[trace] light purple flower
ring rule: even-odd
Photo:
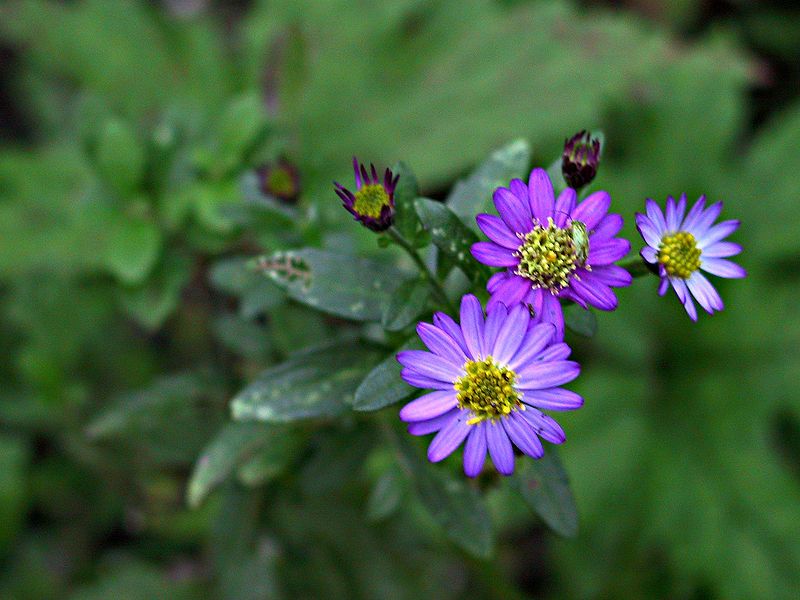
[[[632,280],[628,271],[612,263],[627,255],[631,243],[616,236],[624,222],[619,214],[607,214],[611,201],[610,195],[603,191],[592,193],[578,205],[576,190],[567,187],[556,199],[550,179],[544,169],[538,168],[532,171],[527,185],[519,179],[512,180],[508,188],[501,187],[494,191],[493,200],[500,216],[481,214],[477,216],[477,224],[491,241],[474,243],[471,250],[476,260],[487,265],[507,269],[490,278],[487,288],[492,295],[488,305],[489,310],[499,302],[511,307],[519,303],[529,304],[536,314],[556,325],[559,335],[563,335],[563,314],[559,299],[572,300],[584,308],[592,306],[602,310],[615,310],[618,300],[611,288],[630,285]]]
[[[435,313],[433,324],[420,323],[416,331],[430,351],[402,351],[396,357],[403,367],[402,378],[412,386],[434,390],[407,404],[400,412],[400,418],[409,423],[409,432],[415,436],[437,432],[428,449],[428,460],[435,462],[445,459],[465,441],[463,458],[464,472],[472,478],[482,471],[487,450],[498,472],[508,476],[514,471],[514,455],[512,444],[533,458],[540,458],[544,452],[540,438],[559,445],[565,440],[564,432],[555,420],[542,413],[540,409],[558,411],[577,409],[584,403],[577,393],[558,387],[578,377],[579,363],[567,360],[571,349],[557,336],[554,324],[533,322],[527,307],[519,303],[510,309],[497,302],[485,319],[481,305],[474,295],[462,297],[459,325],[444,313]]]
[[[651,198],[646,200],[646,214],[636,213],[636,225],[647,245],[640,252],[643,259],[650,264],[657,265],[660,278],[659,294],[664,296],[670,284],[692,320],[697,320],[697,312],[692,297],[710,314],[723,309],[723,302],[715,288],[700,271],[726,278],[741,278],[746,276],[746,270],[725,258],[739,254],[742,250],[741,245],[723,240],[740,226],[739,220],[729,220],[714,224],[722,209],[722,201],[705,208],[705,196],[700,197],[684,218],[687,198],[683,194],[677,203],[671,196],[667,201],[665,214]]]

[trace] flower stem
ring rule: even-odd
[[[617,264],[619,266],[625,269],[635,278],[652,274],[649,265],[644,260],[639,257],[634,257],[632,258]]]
[[[436,300],[446,308],[450,313],[455,313],[456,309],[447,296],[441,285],[425,263],[419,254],[394,226],[385,231],[389,237],[409,255],[419,270],[421,275],[427,282]]]

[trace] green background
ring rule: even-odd
[[[631,0],[623,10],[601,2],[452,0],[270,2],[5,0],[0,6],[0,596],[6,598],[636,598],[795,598],[800,587],[800,309],[796,300],[800,262],[800,12],[788,2]],[[295,351],[330,341],[346,345],[355,327],[292,302],[270,281],[248,274],[242,258],[310,244],[341,254],[389,255],[341,209],[330,180],[352,185],[351,155],[386,166],[401,160],[414,170],[422,194],[439,199],[493,151],[521,138],[531,146],[530,164],[547,166],[560,154],[564,138],[585,127],[604,131],[606,146],[595,188],[609,190],[636,252],[640,245],[632,220],[646,199],[682,194],[725,200],[724,218],[739,218],[745,281],[715,281],[727,308],[692,324],[675,297],[657,298],[655,277],[619,292],[620,310],[598,315],[599,331],[591,340],[568,334],[584,369],[573,387],[587,399],[583,409],[560,417],[568,438],[561,452],[581,518],[577,537],[559,538],[495,479],[478,480],[486,513],[469,504],[477,488],[463,487],[465,505],[447,504],[443,520],[398,471],[423,454],[401,438],[394,450],[378,432],[393,429],[397,406],[372,414],[335,410],[320,419],[289,424],[229,423],[231,398],[262,371]],[[298,164],[304,193],[296,206],[260,199],[252,169],[280,156]],[[379,344],[353,348],[335,383],[345,389],[388,352]],[[313,393],[312,382],[286,378],[280,393]],[[469,539],[490,520],[495,534],[491,549]],[[458,542],[439,525],[450,520]]]

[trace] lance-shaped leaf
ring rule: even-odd
[[[464,180],[457,182],[447,200],[447,204],[458,217],[476,231],[475,215],[482,212],[493,212],[492,195],[495,189],[500,186],[507,186],[512,178],[522,178],[527,181],[527,171],[530,161],[530,146],[525,140],[517,140],[492,153],[489,158]]]
[[[424,226],[429,233],[433,242],[444,256],[457,266],[469,277],[474,281],[488,278],[489,272],[487,268],[476,260],[470,252],[471,245],[479,241],[478,236],[471,230],[444,204],[425,198],[418,198],[415,202],[417,212]]]
[[[388,303],[400,277],[399,272],[392,266],[367,259],[345,255],[312,248],[281,252],[257,260],[256,265],[269,278],[287,291],[292,298],[319,310],[345,318],[360,321],[377,321],[381,319],[384,308]]]
[[[392,295],[383,315],[382,322],[383,327],[390,331],[400,331],[415,321],[425,308],[430,295],[430,287],[426,281],[418,276],[400,285]]]
[[[416,391],[403,380],[400,375],[402,367],[396,360],[396,352],[393,352],[372,369],[357,388],[353,401],[353,408],[358,411],[371,411],[378,410],[406,398]],[[422,342],[415,336],[397,351],[423,348]]]
[[[347,410],[356,388],[375,359],[374,353],[361,344],[350,342],[313,349],[293,355],[286,362],[266,370],[232,400],[231,406],[233,418],[241,421],[254,420],[276,423],[295,421],[300,419],[338,416]]]
[[[555,450],[550,446],[541,459],[517,461],[517,469],[511,480],[525,501],[554,532],[566,537],[574,537],[578,530],[578,517],[576,505],[570,488],[567,475]]]
[[[408,165],[400,161],[392,169],[393,176],[400,176],[394,193],[395,211],[395,226],[403,236],[415,246],[419,246],[425,237],[425,233],[414,206],[414,201],[419,195],[418,184],[415,176]]]
[[[488,558],[493,554],[494,538],[490,517],[485,502],[476,488],[469,484],[463,476],[455,476],[441,465],[433,465],[422,459],[417,450],[406,438],[398,438],[399,457],[410,476],[419,498],[435,521],[440,524],[446,536],[457,545],[469,553],[480,558]]]

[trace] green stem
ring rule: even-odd
[[[441,285],[425,263],[419,254],[407,240],[394,227],[390,227],[386,232],[389,237],[409,255],[419,270],[421,275],[427,282],[436,300],[446,308],[450,313],[454,314],[456,310],[455,306],[450,301]]]
[[[618,263],[619,266],[625,269],[635,278],[653,274],[646,262],[639,257],[634,257],[625,261]]]

